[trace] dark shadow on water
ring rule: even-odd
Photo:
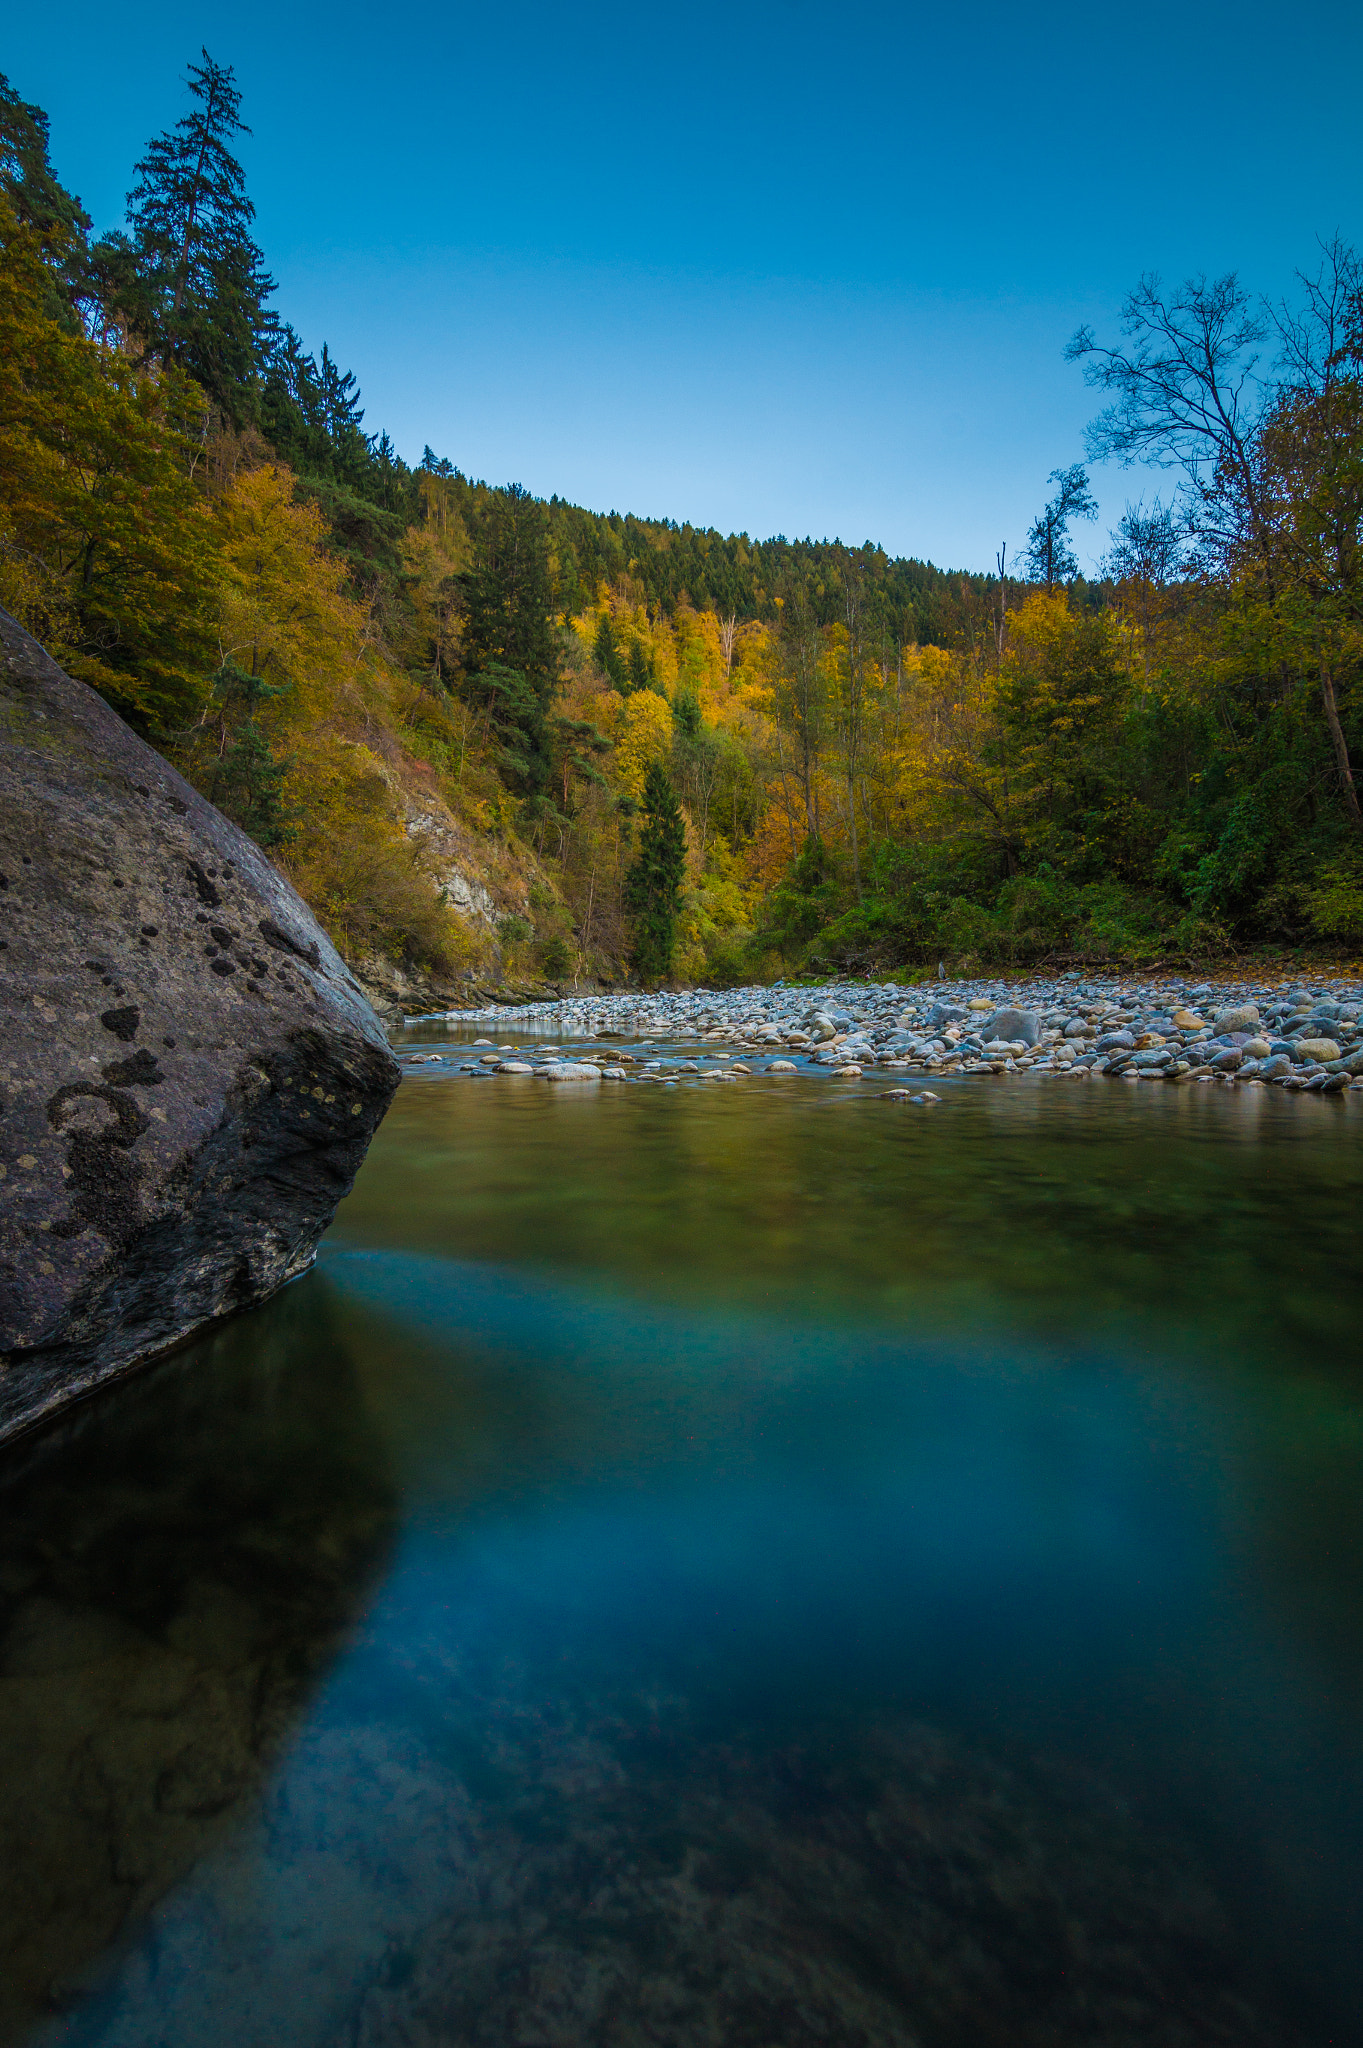
[[[322,1305],[293,1289],[264,1315],[246,1318],[182,1352],[11,1453],[0,1475],[0,2039],[17,2038],[36,2017],[80,1996],[92,1969],[219,1837],[252,1796],[363,1607],[390,1550],[396,1501],[381,1442],[366,1428],[344,1342]]]

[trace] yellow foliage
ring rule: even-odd
[[[183,374],[171,368],[157,370],[66,330],[47,314],[51,285],[38,237],[0,203],[0,528],[3,533],[3,590],[10,607],[67,668],[152,724],[179,722],[200,697],[209,660],[214,559],[207,507],[191,476],[198,449],[189,431],[202,423],[202,396]]]
[[[465,925],[438,897],[422,840],[409,837],[399,819],[397,796],[383,763],[372,750],[323,727],[300,737],[291,758],[286,790],[300,820],[296,838],[282,864],[346,957],[370,951],[408,958],[446,975],[472,960],[480,949]]]
[[[294,501],[294,478],[283,466],[270,466],[239,475],[223,498],[219,514],[224,572],[220,620],[221,658],[288,695],[273,699],[263,722],[282,734],[348,710],[364,710],[357,688],[363,669],[373,678],[377,668],[366,648],[366,616],[363,608],[344,594],[345,565],[328,550],[328,530],[316,505]]]
[[[614,766],[616,777],[622,790],[637,803],[641,801],[648,767],[655,761],[666,761],[671,748],[673,733],[672,711],[666,700],[651,690],[637,691],[621,701],[612,733],[615,743]]]

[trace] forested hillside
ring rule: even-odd
[[[1352,766],[1363,738],[1363,287],[1352,251],[1319,250],[1290,307],[1261,308],[1233,278],[1166,288],[1146,278],[1120,311],[1114,347],[1081,330],[1069,351],[1102,398],[1089,453],[1150,462],[1172,495],[1133,506],[1110,539],[1100,582],[1079,579],[1069,533],[1094,510],[1082,468],[1059,469],[1021,557],[987,576],[950,573],[864,545],[725,536],[663,519],[598,513],[470,479],[430,447],[415,468],[366,423],[355,375],[296,333],[277,308],[237,152],[242,120],[233,76],[206,55],[190,69],[185,109],[133,168],[124,226],[100,237],[50,165],[45,116],[0,79],[0,601],[266,847],[375,986],[482,977],[735,980],[830,962],[890,966],[1218,956],[1261,946],[1354,951],[1363,941],[1363,826]]]

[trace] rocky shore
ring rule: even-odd
[[[433,1062],[478,1076],[506,1072],[563,1081],[630,1080],[665,1084],[690,1077],[719,1082],[753,1073],[823,1072],[847,1081],[883,1071],[887,1079],[1035,1074],[1072,1080],[1097,1078],[1241,1087],[1275,1086],[1294,1092],[1336,1094],[1363,1087],[1363,983],[1339,979],[1302,985],[1106,979],[1071,974],[1004,987],[988,981],[941,983],[922,989],[851,982],[811,989],[784,986],[584,997],[511,1009],[443,1013],[467,1025],[495,1019],[497,1037],[446,1052],[412,1051],[402,1057],[407,1069]],[[592,1060],[564,1047],[590,1037],[604,1043]],[[700,1058],[677,1057],[687,1040],[696,1041]],[[908,1097],[908,1086],[884,1092]]]

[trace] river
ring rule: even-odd
[[[786,1076],[671,1088],[422,1076],[407,1079],[309,1276],[9,1455],[0,1478],[0,2038],[32,2048],[436,2048],[436,2044],[712,2048],[1126,2048],[1333,2048],[1363,2039],[1363,1388],[1359,1342],[1363,1105],[1244,1091],[1009,1079],[943,1082],[933,1109],[878,1100],[878,1085]],[[409,1028],[407,1044],[474,1036],[435,1024]]]

